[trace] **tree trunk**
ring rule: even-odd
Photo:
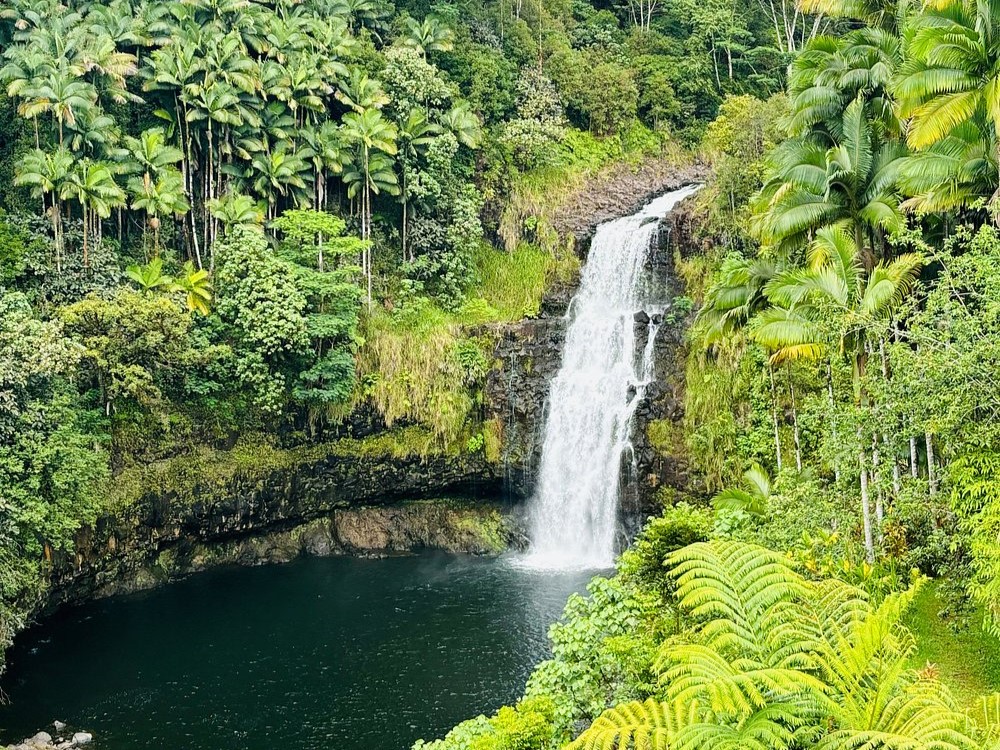
[[[780,472],[782,468],[782,460],[777,405],[777,401],[773,369],[769,364],[768,367],[771,389],[772,407],[772,414],[775,444],[777,469]]]
[[[909,440],[910,458],[910,471],[912,478],[916,479],[919,475],[917,445],[917,441],[915,436],[911,436]]]
[[[837,442],[838,432],[836,425],[835,410],[835,402],[832,371],[832,366],[828,360],[827,365],[827,388],[831,417],[833,425],[832,430],[834,441]],[[840,472],[839,461],[835,459],[834,471],[836,483],[840,481]]]
[[[867,561],[873,564],[875,559],[871,517],[867,463],[864,447],[862,446],[859,456],[860,460],[860,479],[862,510],[863,527],[864,531],[864,543]]]
[[[892,461],[892,472],[893,490],[894,496],[898,498],[901,492],[901,472],[898,457],[895,451],[891,450],[890,442],[887,434],[883,433],[882,438],[883,444],[886,448],[887,453]]]
[[[934,458],[933,439],[931,433],[925,431],[925,438],[927,462],[928,482],[931,496],[937,493],[937,481]]]
[[[788,382],[793,422],[793,431],[795,454],[797,472],[802,472],[802,462],[800,433],[794,389],[791,379],[790,373],[785,372],[788,376]]]
[[[88,226],[87,209],[85,204],[82,204],[83,208],[82,210],[83,224],[82,223],[83,231],[83,264],[85,269],[89,267],[88,242]]]
[[[878,480],[878,471],[881,457],[878,445],[878,436],[873,432],[872,439],[872,477]],[[884,499],[880,484],[876,489],[876,506],[875,511],[876,521],[880,529],[884,516]]]
[[[57,199],[54,193],[53,198],[53,204],[51,208],[51,214],[54,236],[56,267],[57,273],[61,273],[61,246],[59,232],[59,222],[60,218]],[[44,195],[43,197],[43,206],[44,204]]]

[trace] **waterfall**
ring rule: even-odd
[[[614,560],[619,511],[621,464],[630,439],[631,417],[653,373],[653,339],[657,329],[651,324],[644,349],[637,358],[634,315],[637,311],[662,312],[668,303],[646,270],[659,221],[675,204],[698,189],[695,185],[666,194],[633,215],[600,225],[594,236],[579,288],[567,311],[568,326],[561,368],[551,383],[537,488],[529,504],[530,547],[526,562],[532,566],[560,568],[608,568]]]

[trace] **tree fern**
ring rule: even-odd
[[[787,559],[778,553],[754,545],[725,541],[693,544],[674,553],[668,561],[677,582],[677,597],[681,606],[704,623],[700,630],[710,647],[721,649],[734,649],[746,654],[754,654],[765,651],[770,630],[777,625],[781,615],[776,605],[808,594],[808,588],[803,578],[792,569]]]
[[[799,575],[786,557],[750,544],[717,540],[693,544],[674,553],[667,562],[677,583],[677,601],[694,619],[694,627],[667,640],[655,665],[660,670],[665,702],[628,703],[605,712],[569,746],[573,750],[780,750],[795,748],[818,750],[973,750],[968,718],[956,710],[947,689],[934,679],[920,679],[908,666],[914,638],[900,622],[918,588],[889,596],[875,608],[861,590],[840,581],[808,582]]]
[[[697,704],[668,704],[649,699],[643,702],[635,701],[608,710],[595,720],[592,725],[568,746],[566,750],[667,750],[674,747],[674,742],[681,727],[695,725],[699,718]]]

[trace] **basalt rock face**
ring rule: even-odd
[[[698,163],[682,165],[671,159],[646,159],[637,167],[622,163],[594,179],[588,190],[584,191],[557,210],[552,220],[553,227],[562,236],[572,235],[576,240],[577,251],[584,258],[589,247],[589,241],[599,224],[624,216],[633,214],[654,198],[687,185],[704,181],[710,171],[705,165]]]
[[[99,519],[95,526],[80,530],[72,559],[54,559],[52,589],[47,606],[146,588],[171,577],[222,563],[250,563],[288,560],[300,554],[342,554],[399,551],[432,547],[458,552],[481,553],[498,550],[475,533],[477,519],[501,525],[491,500],[499,496],[499,474],[479,453],[418,456],[326,455],[253,475],[236,474],[221,485],[194,486],[183,493],[169,487],[151,489],[122,512]],[[400,503],[423,497],[445,495],[473,500],[473,506]],[[489,541],[515,539],[513,530],[491,532]]]
[[[633,420],[632,441],[634,453],[633,465],[624,467],[630,492],[626,492],[625,503],[631,498],[640,517],[656,506],[657,495],[661,488],[684,490],[691,480],[681,451],[664,452],[662,445],[654,446],[650,436],[653,431],[675,435],[680,433],[684,412],[685,361],[686,357],[685,336],[694,318],[683,282],[676,273],[675,261],[685,237],[674,230],[677,222],[686,214],[685,204],[681,203],[660,222],[656,243],[650,258],[651,271],[658,278],[665,279],[670,301],[665,313],[649,315],[644,310],[637,313],[634,325],[637,351],[642,351],[653,334],[653,377],[636,409]]]
[[[488,373],[485,391],[485,407],[488,417],[499,422],[503,431],[501,462],[506,492],[512,497],[524,499],[533,491],[541,456],[546,401],[550,382],[559,369],[566,330],[566,321],[563,316],[543,313],[543,317],[522,321],[503,330],[494,349],[494,368]]]

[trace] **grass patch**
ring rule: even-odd
[[[362,332],[365,342],[358,353],[359,398],[371,400],[390,427],[399,423],[418,423],[428,425],[445,447],[476,431],[469,421],[477,404],[478,392],[492,357],[494,342],[490,333],[469,334],[469,328],[514,321],[538,314],[546,288],[555,281],[565,281],[578,271],[579,261],[573,253],[557,256],[525,243],[509,254],[482,244],[473,255],[478,282],[459,311],[447,312],[427,298],[419,298],[394,311],[375,310],[363,323]]]
[[[473,405],[473,400],[462,365],[456,354],[460,336],[460,327],[452,316],[426,300],[396,314],[376,312],[365,321],[364,330],[365,343],[358,355],[358,369],[364,396],[370,398],[390,427],[402,420],[427,424],[444,444],[453,443],[459,436]]]
[[[685,453],[683,429],[671,419],[651,420],[647,427],[647,434],[650,444],[657,453],[663,456],[674,456]]]
[[[538,315],[546,289],[554,282],[567,282],[579,271],[580,261],[571,250],[556,255],[527,243],[521,243],[510,253],[485,245],[480,246],[473,257],[479,283],[454,320],[463,325],[478,325],[501,322],[511,322]]]
[[[938,672],[940,679],[950,687],[962,708],[971,712],[980,711],[983,697],[1000,690],[1000,641],[984,632],[978,625],[983,621],[982,612],[977,610],[962,624],[940,616],[946,605],[940,590],[940,581],[931,581],[923,587],[911,606],[905,621],[916,638],[917,647],[911,660],[911,667],[922,670],[929,664]]]
[[[547,285],[550,267],[553,263],[552,256],[533,246],[521,244],[510,254],[485,245],[480,246],[474,258],[479,283],[478,296],[462,308],[464,314],[484,307],[475,303],[480,300],[484,303],[490,314],[488,321],[472,320],[468,322],[512,321],[537,314]]]

